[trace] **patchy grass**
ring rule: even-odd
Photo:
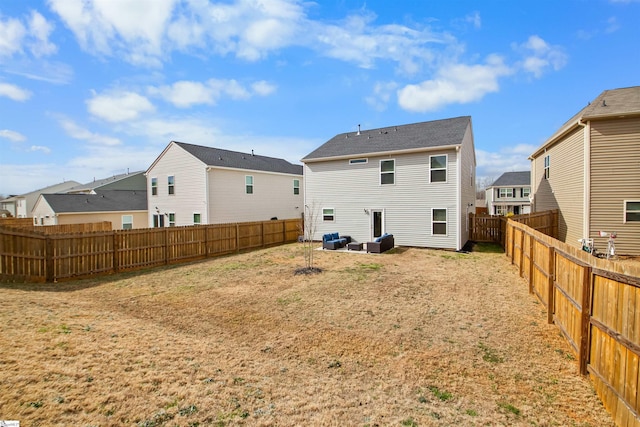
[[[23,425],[231,426],[242,425],[406,425],[410,426],[491,425],[558,425],[613,426],[613,422],[598,400],[588,379],[579,375],[569,347],[553,325],[546,325],[546,316],[509,260],[500,253],[482,252],[466,254],[429,250],[400,248],[384,255],[319,252],[314,257],[321,274],[293,274],[304,265],[302,245],[292,244],[190,264],[67,283],[52,284],[0,285],[0,336],[0,373],[2,418],[20,420]]]

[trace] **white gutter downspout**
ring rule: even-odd
[[[583,138],[584,136],[583,148],[584,152],[583,157],[583,169],[584,173],[583,186],[583,227],[582,236],[586,238],[590,237],[590,187],[591,177],[590,162],[591,130],[590,121],[583,123],[581,117],[577,121],[578,125],[583,127]]]
[[[461,250],[462,248],[461,244],[462,236],[462,228],[460,218],[462,216],[461,201],[462,182],[461,167],[462,159],[460,146],[456,146],[457,166],[456,164],[457,174],[457,179],[456,200],[458,220],[457,221],[457,233],[456,250]],[[465,221],[468,221],[468,218],[465,218]]]

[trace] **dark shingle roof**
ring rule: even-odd
[[[202,146],[173,141],[176,144],[197,158],[208,166],[213,166],[242,169],[251,170],[283,173],[299,175],[303,175],[303,167],[300,165],[295,165],[283,159],[244,153],[209,147]]]
[[[56,213],[106,212],[107,211],[142,211],[147,210],[147,191],[141,191],[119,190],[105,191],[96,190],[96,194],[43,194],[42,196]]]
[[[530,171],[519,171],[517,172],[505,172],[489,187],[510,186],[523,186],[530,185]]]
[[[359,136],[357,132],[351,132],[338,134],[302,159],[303,162],[313,160],[337,157],[366,155],[375,153],[392,152],[416,149],[460,145],[471,120],[470,116],[454,118],[367,130],[361,130]]]
[[[80,184],[73,187],[65,191],[69,193],[80,192],[89,192],[114,183],[129,178],[139,175],[144,174],[144,171],[136,171],[138,172],[125,173],[106,178],[95,180],[84,184]],[[139,190],[143,190],[142,188]]]

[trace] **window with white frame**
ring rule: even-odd
[[[175,227],[175,213],[169,213],[168,216],[169,223],[169,227]]]
[[[447,235],[447,209],[432,209],[432,235]]]
[[[625,213],[624,217],[626,222],[640,222],[640,200],[634,201],[624,201],[624,207]]]
[[[151,194],[155,196],[156,195],[158,194],[158,179],[156,178],[151,178]]]
[[[199,213],[194,213],[193,216],[193,221],[194,225],[202,224],[201,223],[201,214]]]
[[[507,214],[508,212],[508,207],[499,205],[494,207],[494,214],[497,215],[503,216]]]
[[[530,187],[523,187],[521,190],[522,197],[529,197],[530,193]]]
[[[132,229],[133,227],[133,216],[131,215],[122,215],[122,229]]]
[[[253,176],[245,176],[245,190],[246,194],[253,194],[253,190],[254,182]]]
[[[153,227],[155,228],[164,227],[164,215],[160,213],[153,215]]]
[[[349,160],[349,164],[353,165],[354,164],[364,164],[368,163],[368,159],[366,158],[361,158],[357,159],[351,159]]]
[[[430,156],[430,182],[446,182],[447,176],[446,177],[447,167],[447,155],[438,155],[434,156]]]
[[[323,208],[322,213],[323,217],[323,221],[327,222],[331,222],[335,220],[334,212],[334,208]]]
[[[168,176],[168,194],[171,195],[175,194],[175,176]]]
[[[514,195],[513,188],[500,188],[499,191],[499,198],[512,198]]]
[[[544,157],[544,177],[545,179],[549,179],[550,175],[550,155],[548,155]]]
[[[395,160],[380,160],[380,184],[382,185],[391,184],[395,184]]]
[[[299,195],[300,193],[300,180],[296,179],[294,179],[293,182],[293,194],[295,195]]]

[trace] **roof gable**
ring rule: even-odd
[[[470,124],[470,115],[454,118],[396,126],[338,134],[302,159],[303,162],[330,158],[356,156],[378,153],[386,153],[460,145]]]
[[[531,184],[530,179],[530,171],[519,171],[515,172],[505,172],[489,187],[510,186],[526,186]]]
[[[108,186],[121,181],[126,180],[133,179],[139,175],[143,175],[145,171],[139,171],[137,172],[125,173],[102,179],[94,180],[93,181],[75,186],[65,191],[69,193],[80,192],[90,192],[98,189],[102,187]],[[144,188],[140,188],[140,190],[144,190]]]
[[[72,213],[122,211],[142,211],[147,210],[147,191],[117,190],[105,191],[97,190],[95,194],[43,194],[42,197],[48,204],[55,213]]]
[[[239,152],[173,141],[172,143],[180,147],[195,157],[209,167],[219,167],[290,174],[302,175],[303,169],[301,165],[295,165],[283,159]]]

